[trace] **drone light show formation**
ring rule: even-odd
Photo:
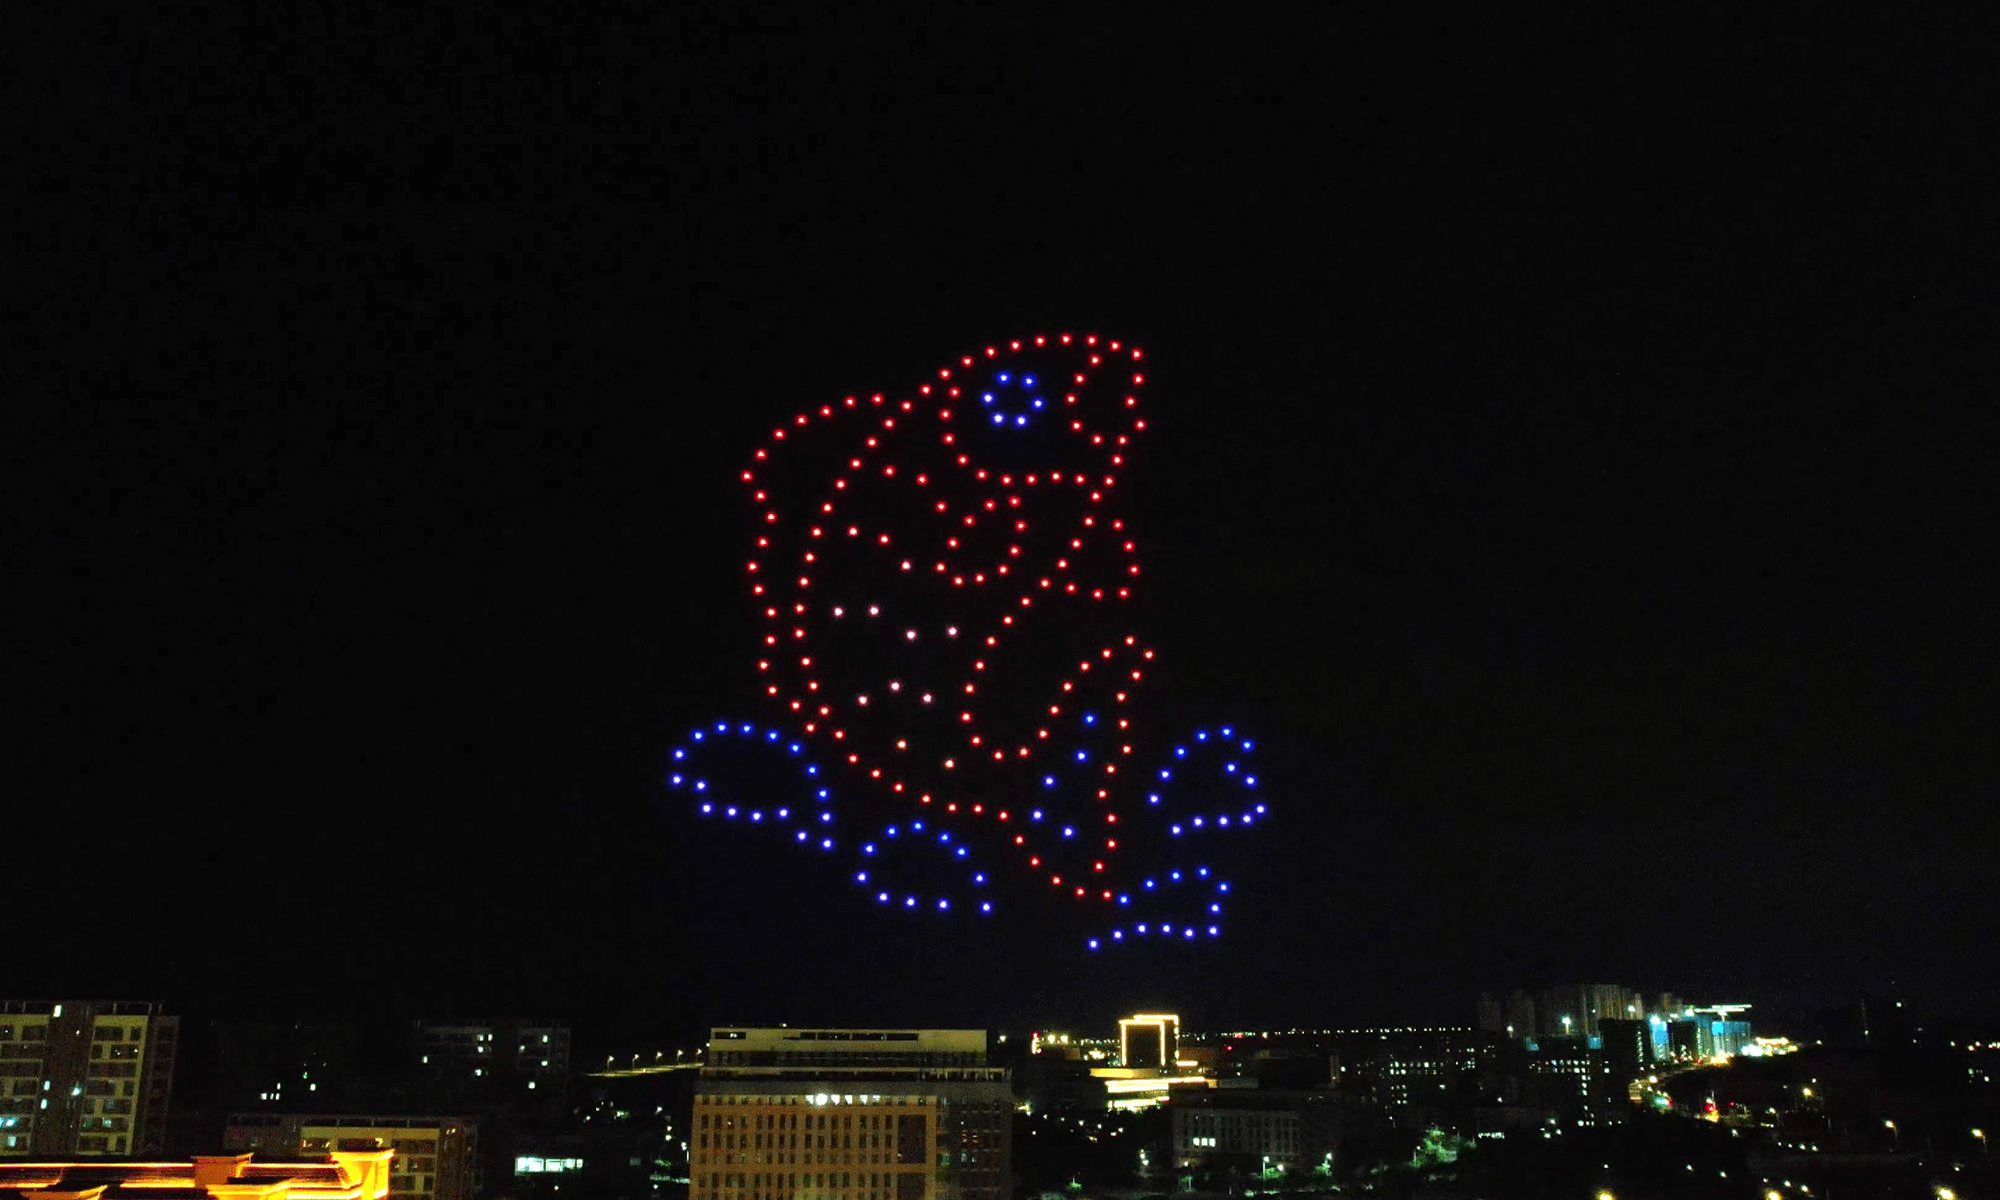
[[[1046,334],[994,345],[957,359],[903,396],[852,396],[793,415],[775,429],[740,476],[754,503],[754,545],[742,568],[762,626],[757,672],[770,709],[765,719],[704,725],[672,751],[668,784],[689,796],[699,818],[761,827],[804,853],[832,859],[869,903],[895,912],[987,916],[1062,901],[1090,951],[1141,941],[1199,942],[1221,936],[1230,887],[1214,859],[1265,821],[1251,738],[1229,725],[1204,728],[1165,743],[1148,739],[1134,709],[1157,653],[1126,626],[1143,576],[1134,540],[1113,500],[1143,419],[1147,364],[1139,348],[1096,335]]]

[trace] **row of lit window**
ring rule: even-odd
[[[838,1134],[721,1133],[714,1135],[713,1147],[717,1149],[856,1150],[880,1149],[889,1145],[895,1134],[879,1132],[865,1132],[858,1135],[852,1133]],[[698,1148],[710,1148],[710,1134],[698,1134]]]
[[[849,1165],[895,1165],[895,1157],[886,1151],[866,1152],[822,1153],[775,1150],[761,1152],[740,1150],[733,1152],[717,1149],[695,1151],[694,1158],[701,1162],[794,1164]]]
[[[787,1108],[791,1106],[820,1106],[844,1100],[847,1104],[870,1104],[887,1108],[923,1108],[925,1096],[785,1096],[695,1096],[693,1105],[700,1109],[712,1106],[755,1106],[759,1108]],[[790,1124],[777,1128],[800,1128],[798,1112],[764,1112],[747,1116],[716,1116],[713,1128],[770,1128],[773,1126],[750,1126],[751,1120],[790,1120]],[[854,1116],[821,1112],[807,1112],[805,1128],[853,1128]],[[887,1114],[869,1114],[863,1111],[859,1119],[886,1120]],[[711,1128],[705,1111],[698,1118],[701,1128]],[[849,1124],[825,1124],[829,1120],[843,1120]]]
[[[696,1176],[696,1185],[711,1188],[727,1187],[760,1189],[772,1188],[889,1188],[897,1176],[884,1172],[875,1172],[856,1174],[847,1172],[819,1173],[778,1172],[774,1173],[701,1173]]]

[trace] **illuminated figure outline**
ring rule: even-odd
[[[994,913],[1003,903],[1002,881],[1019,875],[1075,900],[1095,923],[1084,942],[1091,951],[1137,939],[1203,940],[1220,936],[1229,881],[1205,863],[1177,861],[1189,841],[1253,828],[1264,820],[1251,741],[1230,726],[1195,731],[1150,768],[1139,769],[1131,699],[1157,653],[1117,625],[1140,575],[1134,540],[1109,505],[1137,433],[1146,371],[1142,350],[1110,338],[1061,333],[1017,339],[962,356],[898,401],[879,393],[803,411],[773,431],[741,476],[755,503],[755,548],[744,569],[764,626],[758,671],[780,722],[721,721],[696,729],[672,752],[668,786],[692,793],[698,816],[770,827],[812,853],[850,856],[850,879],[879,905],[905,911]],[[796,799],[778,804],[729,795],[699,764],[733,742],[791,761],[798,771]],[[1176,786],[1190,778],[1218,781],[1231,801],[1190,807],[1177,802]],[[1135,840],[1177,859],[1150,871],[1138,864]],[[819,479],[803,485],[783,472],[785,462]]]

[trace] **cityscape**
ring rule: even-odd
[[[0,1200],[2000,1200],[2000,655],[1993,420],[1995,12],[1970,6],[1283,4],[597,0],[376,5],[264,0],[250,5],[28,5],[10,33],[0,349],[10,730],[0,809]]]
[[[555,1200],[556,1196],[736,1200],[805,1196],[841,1200],[1144,1200],[1149,1197],[1571,1195],[1777,1198],[2000,1195],[2000,1174],[1986,1140],[2000,1113],[2000,1039],[1936,1024],[1892,997],[1870,997],[1811,1026],[1764,1031],[1749,1004],[1699,1003],[1602,984],[1480,994],[1473,1023],[1451,1027],[1196,1029],[1172,1011],[1140,1011],[1084,1029],[714,1027],[692,1045],[646,1046],[556,1020],[413,1020],[395,1028],[335,1022],[197,1020],[152,1002],[4,1001],[0,1017],[0,1189],[35,1200],[80,1196],[361,1197],[365,1200]]]

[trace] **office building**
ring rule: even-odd
[[[395,1159],[387,1180],[387,1200],[471,1200],[478,1187],[478,1127],[475,1121],[459,1117],[249,1113],[230,1116],[223,1141],[229,1151],[291,1156],[393,1150]]]
[[[0,1195],[59,1197],[63,1200],[155,1200],[160,1197],[186,1200],[385,1200],[393,1153],[385,1150],[361,1153],[339,1152],[308,1162],[256,1162],[250,1154],[197,1156],[186,1162],[74,1161],[0,1164]]]
[[[1344,1131],[1355,1123],[1363,1111],[1347,1100],[1330,1092],[1219,1089],[1210,1091],[1177,1093],[1170,1102],[1174,1163],[1178,1169],[1210,1170],[1229,1169],[1245,1174],[1301,1172],[1332,1165]]]
[[[1012,1090],[1006,1069],[989,1065],[984,1030],[803,1029],[734,1027],[713,1029],[694,1095],[689,1200],[1007,1200],[1011,1193]]]
[[[1124,1068],[1171,1070],[1178,1066],[1179,1020],[1178,1015],[1141,1013],[1119,1021],[1119,1041],[1120,1063]]]
[[[144,1002],[0,1001],[0,1158],[60,1160],[76,1156],[125,1156],[157,1152],[164,1142],[169,1094],[178,1042],[179,1020]]]

